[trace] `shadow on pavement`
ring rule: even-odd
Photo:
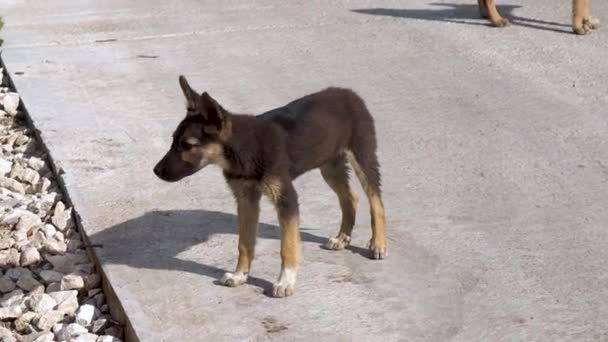
[[[353,12],[362,14],[386,16],[424,20],[449,22],[470,25],[492,26],[489,22],[485,23],[466,21],[473,19],[481,18],[477,4],[437,3],[431,3],[430,6],[437,6],[439,9],[399,9],[379,8],[357,9],[350,10]],[[572,34],[571,30],[565,30],[552,27],[542,26],[543,25],[562,27],[570,27],[570,25],[554,22],[527,18],[514,15],[513,11],[522,6],[508,5],[498,6],[498,9],[502,16],[508,19],[515,25],[536,29]]]
[[[195,210],[176,210],[172,211],[151,211],[140,217],[123,222],[90,236],[91,244],[100,245],[98,253],[103,264],[121,264],[136,268],[140,268],[174,270],[198,274],[214,279],[219,286],[219,280],[226,270],[215,266],[177,258],[179,254],[198,244],[206,242],[213,234],[237,234],[237,219],[235,215],[215,211]],[[279,226],[259,223],[258,228],[258,237],[270,239],[280,239]],[[306,228],[301,228],[301,238],[304,243],[316,243],[322,248],[328,238],[319,236],[309,233]],[[265,290],[271,289],[272,283],[266,280],[250,276],[247,282]],[[367,257],[368,253],[366,249],[352,246],[346,248],[354,253]],[[226,245],[234,255],[238,255],[236,243]]]

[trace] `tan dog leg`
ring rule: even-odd
[[[329,249],[336,250],[345,248],[349,244],[355,220],[358,201],[357,197],[350,189],[348,177],[348,171],[345,158],[341,157],[324,165],[320,169],[322,175],[324,179],[333,191],[337,194],[342,212],[342,217],[340,230],[336,237],[330,238],[325,246]]]
[[[380,183],[378,165],[375,155],[372,154],[364,155],[360,152],[358,157],[352,153],[348,153],[349,160],[368,198],[370,206],[371,223],[372,229],[372,235],[368,247],[371,253],[372,259],[382,259],[388,256],[385,232],[385,213],[380,191]]]
[[[238,247],[239,255],[235,273],[227,272],[223,275],[220,281],[223,285],[234,287],[241,285],[246,282],[254,256],[256,238],[260,207],[259,202],[261,196],[260,192],[252,188],[237,188],[235,192],[237,199],[237,206],[239,230],[239,236]]]
[[[487,16],[494,26],[499,27],[504,27],[508,25],[509,21],[501,16],[496,7],[496,0],[481,0],[479,1],[484,1],[485,9],[487,12]],[[482,8],[481,4],[479,8]]]
[[[573,0],[573,22],[572,24],[573,30],[576,34],[583,35],[589,33],[591,30],[599,28],[600,24],[599,20],[590,16],[590,0]]]

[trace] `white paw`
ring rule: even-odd
[[[297,271],[293,269],[282,269],[280,276],[277,282],[273,286],[272,293],[273,297],[278,297],[280,298],[290,296],[294,293],[294,291],[296,280]]]
[[[345,234],[341,233],[336,237],[330,238],[326,244],[326,248],[333,250],[339,250],[343,249],[349,245],[350,241],[350,236],[349,236]]]
[[[247,278],[247,275],[241,272],[236,272],[234,273],[230,272],[226,272],[222,277],[220,281],[220,283],[226,286],[233,287],[235,287],[241,285],[246,282]]]
[[[388,255],[387,247],[385,243],[383,242],[378,242],[371,240],[370,239],[367,246],[371,253],[371,258],[376,260],[385,259]]]

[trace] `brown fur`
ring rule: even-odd
[[[386,255],[385,216],[381,197],[379,164],[376,155],[376,140],[374,122],[362,99],[350,89],[329,88],[294,101],[284,106],[257,116],[233,114],[226,110],[206,93],[200,95],[191,89],[184,77],[180,75],[180,83],[187,102],[187,114],[174,132],[171,148],[154,169],[156,176],[167,181],[177,181],[196,172],[211,163],[222,167],[224,176],[237,202],[239,229],[239,257],[235,273],[228,273],[222,278],[225,285],[236,286],[243,282],[249,272],[254,255],[255,237],[259,214],[259,200],[262,195],[267,196],[275,206],[281,228],[281,249],[282,269],[281,276],[273,289],[273,294],[279,297],[291,295],[300,258],[300,248],[298,196],[291,182],[304,173],[319,168],[324,179],[337,195],[342,213],[342,222],[337,236],[329,240],[327,246],[331,249],[340,249],[348,245],[355,221],[357,200],[349,185],[347,160],[352,165],[370,202],[372,237],[369,242],[370,256],[375,259],[383,259]]]
[[[589,33],[590,31],[599,27],[600,21],[590,16],[590,11],[589,6],[590,0],[573,0],[572,10],[573,8],[572,21],[572,28],[575,33],[581,35]],[[502,17],[496,7],[496,0],[478,0],[479,9],[482,16],[488,18],[494,26],[501,27],[507,26],[510,22],[508,20]]]

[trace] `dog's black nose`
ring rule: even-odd
[[[160,177],[161,173],[161,169],[159,165],[156,165],[153,170],[154,174],[158,177]]]

